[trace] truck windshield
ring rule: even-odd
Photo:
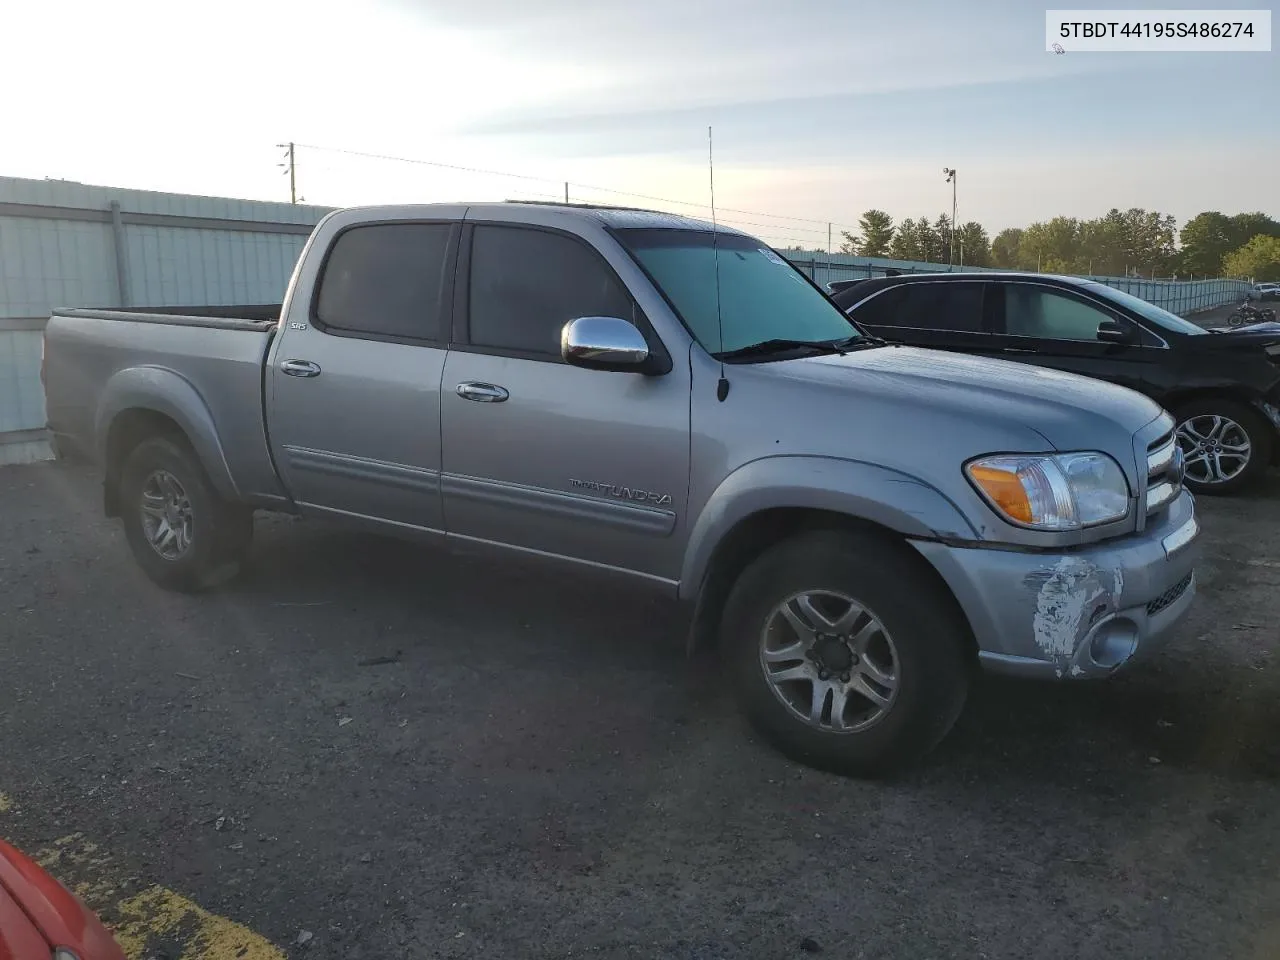
[[[826,343],[844,342],[861,336],[855,325],[787,261],[758,240],[739,234],[720,233],[717,240],[719,267],[718,284],[712,232],[684,229],[633,228],[614,231],[618,238],[652,278],[694,338],[711,354],[726,353],[764,342],[781,340]],[[717,287],[720,304],[717,312]]]

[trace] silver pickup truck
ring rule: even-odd
[[[278,310],[58,311],[47,325],[44,362],[50,425],[61,447],[82,449],[103,466],[105,512],[122,519],[135,559],[159,585],[189,591],[225,578],[249,548],[255,509],[348,520],[386,532],[483,547],[625,576],[690,604],[690,644],[714,643],[746,714],[781,750],[810,764],[872,774],[929,750],[955,722],[975,666],[1031,678],[1104,677],[1151,647],[1192,603],[1198,528],[1169,414],[1136,392],[1048,369],[889,345],[862,333],[812,283],[760,240],[698,221],[648,211],[515,203],[347,209],[330,215],[313,232]]]

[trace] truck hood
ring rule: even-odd
[[[1124,444],[1112,453],[1131,450],[1133,435],[1160,415],[1161,409],[1154,401],[1134,391],[1094,379],[1027,364],[903,346],[888,346],[858,350],[845,355],[810,357],[773,364],[779,375],[828,384],[833,387],[872,392],[903,407],[923,406],[959,413],[976,422],[1018,424],[1036,432],[1057,450],[1108,449],[1103,442]]]

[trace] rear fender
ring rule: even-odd
[[[118,371],[106,382],[95,421],[95,443],[103,464],[109,464],[108,443],[112,426],[120,415],[131,410],[144,410],[163,415],[175,423],[196,453],[215,490],[226,500],[238,499],[238,491],[226,459],[213,416],[197,390],[187,379],[170,369],[154,366],[137,366]]]

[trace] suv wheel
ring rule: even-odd
[[[1271,460],[1276,431],[1261,415],[1242,403],[1223,398],[1207,398],[1186,403],[1174,412],[1178,422],[1176,435],[1185,459],[1185,485],[1196,494],[1226,495],[1235,493],[1252,483],[1264,473]]]
[[[205,589],[234,575],[252,537],[252,511],[218,498],[192,450],[185,443],[165,437],[155,437],[141,442],[129,455],[122,470],[119,492],[120,511],[128,541],[136,561],[153,581],[168,589],[187,592]]]
[[[769,549],[745,570],[729,595],[722,621],[722,640],[739,702],[751,723],[786,755],[811,765],[853,775],[876,775],[914,760],[935,746],[952,726],[963,705],[968,687],[967,628],[953,599],[907,548],[884,537],[819,531],[799,536]]]

